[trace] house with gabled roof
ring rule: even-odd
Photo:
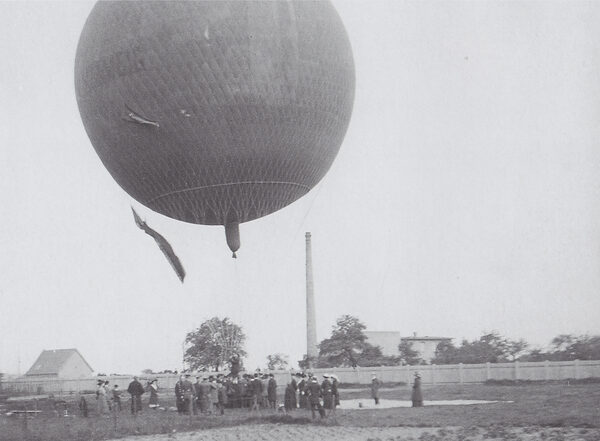
[[[31,367],[25,375],[28,378],[58,378],[73,379],[89,377],[93,373],[93,369],[82,356],[77,349],[56,349],[52,350],[43,350]]]

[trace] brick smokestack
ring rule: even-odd
[[[318,357],[316,331],[315,305],[314,296],[314,290],[312,264],[311,232],[306,232],[305,236],[306,240],[306,313],[307,335],[307,352],[309,367],[312,368],[313,362]]]

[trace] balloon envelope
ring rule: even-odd
[[[95,150],[110,173],[123,189],[139,202],[160,213],[182,221],[203,224],[235,224],[259,218],[284,207],[302,196],[318,183],[330,167],[339,149],[350,119],[354,94],[354,68],[351,49],[345,30],[333,6],[327,1],[246,2],[238,1],[148,2],[97,2],[88,18],[81,35],[75,60],[75,89],[82,120]]]

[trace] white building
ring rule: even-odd
[[[42,352],[29,370],[25,375],[26,377],[41,378],[65,378],[69,379],[84,378],[91,376],[94,371],[81,355],[77,349],[58,349],[54,350],[43,350]]]
[[[428,363],[430,363],[435,356],[436,349],[439,343],[444,342],[449,342],[453,339],[446,337],[418,336],[414,332],[412,337],[405,337],[401,338],[401,342],[407,342],[411,344],[412,349],[418,352],[420,358]]]
[[[381,348],[383,356],[396,356],[400,355],[398,348],[399,344],[403,342],[407,342],[411,344],[412,349],[418,352],[420,358],[429,363],[435,356],[435,352],[438,344],[446,341],[450,342],[453,338],[445,337],[419,336],[415,333],[409,337],[401,337],[400,332],[392,331],[364,331],[368,343]]]

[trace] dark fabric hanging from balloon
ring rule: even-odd
[[[134,218],[137,226],[154,239],[176,273],[181,282],[183,283],[186,273],[180,261],[169,242],[159,233],[148,226],[144,220],[143,222],[132,206]]]

